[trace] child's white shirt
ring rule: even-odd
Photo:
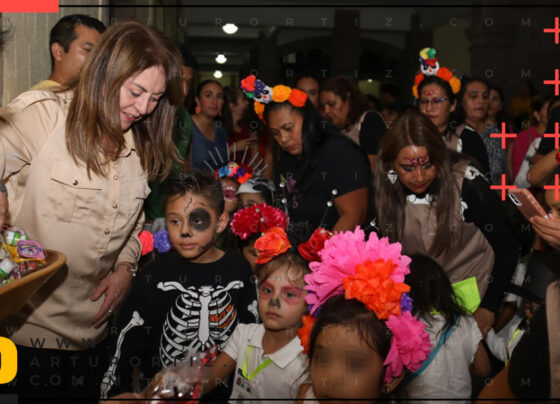
[[[459,322],[452,332],[447,340],[441,347],[431,362],[423,372],[402,388],[402,398],[426,399],[425,403],[434,402],[429,399],[464,399],[466,403],[471,403],[471,376],[468,368],[472,363],[482,337],[482,335],[474,318],[470,316],[461,316]],[[434,315],[430,325],[425,321],[433,350],[436,346],[442,334],[439,332],[445,324],[445,318],[440,315]],[[456,404],[462,401],[449,401]],[[417,404],[422,401],[413,401]],[[445,401],[437,401],[442,404]]]
[[[522,320],[522,318],[516,314],[512,318],[506,325],[506,326],[497,333],[492,329],[490,329],[485,340],[489,349],[494,356],[504,362],[505,362],[509,351],[509,357],[521,339],[521,336],[524,334],[525,330],[520,330],[518,334],[513,338]]]
[[[262,342],[265,331],[263,324],[239,324],[230,338],[224,350],[236,362],[236,366],[232,392],[230,400],[239,399],[245,399],[244,403],[251,403],[250,399],[255,399],[256,403],[262,403],[264,399],[285,399],[292,404],[296,397],[299,384],[306,379],[308,368],[308,357],[302,353],[303,349],[297,336],[292,339],[289,343],[274,353],[265,355],[262,346]],[[261,364],[265,363],[269,357],[271,361],[270,364],[253,374]],[[246,370],[245,374],[249,377],[243,376],[244,363]]]

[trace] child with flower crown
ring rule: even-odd
[[[269,228],[277,227],[286,230],[288,223],[287,215],[281,209],[273,207],[263,203],[259,203],[244,208],[237,211],[234,215],[230,223],[230,227],[234,235],[238,237],[238,246],[241,253],[251,266],[252,270],[256,275],[258,265],[257,263],[258,251],[255,247],[256,240]]]
[[[482,335],[473,316],[469,314],[463,306],[466,305],[457,296],[447,276],[439,264],[427,256],[418,254],[411,256],[410,272],[405,279],[410,288],[410,296],[414,303],[413,314],[418,315],[425,324],[433,347],[431,354],[420,369],[405,378],[400,393],[402,399],[424,399],[428,401],[414,401],[429,403],[429,400],[445,398],[457,403],[471,401],[471,376],[488,377],[491,370],[489,359],[482,342]]]
[[[306,263],[294,250],[289,250],[291,246],[284,229],[279,227],[273,227],[266,230],[263,236],[254,243],[258,253],[257,262],[260,266],[258,274],[259,292],[258,309],[262,324],[239,324],[222,352],[205,375],[202,389],[205,393],[212,390],[221,381],[234,374],[233,390],[230,400],[242,399],[246,402],[262,402],[269,399],[286,399],[286,402],[294,402],[298,385],[297,381],[305,377],[308,365],[306,356],[302,353],[303,349],[296,334],[301,325],[302,316],[307,312],[307,306],[305,301],[304,276],[310,272]]]
[[[410,288],[403,282],[411,259],[401,254],[401,244],[389,243],[387,238],[378,239],[375,233],[370,234],[368,241],[360,227],[353,231],[337,233],[326,241],[310,265],[311,273],[305,277],[307,294],[306,299],[312,315],[304,317],[304,326],[298,333],[310,360],[311,383],[302,384],[298,393],[298,403],[332,399],[355,400],[373,400],[389,394],[396,388],[406,373],[405,368],[411,371],[417,371],[429,355],[431,345],[423,323],[412,315],[412,302],[407,293]]]

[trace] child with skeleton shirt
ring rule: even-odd
[[[224,252],[214,246],[215,236],[226,229],[229,217],[224,211],[224,201],[221,187],[212,174],[196,171],[189,174],[182,174],[170,183],[166,203],[166,223],[173,250],[161,255],[137,277],[117,319],[117,332],[113,335],[114,341],[110,352],[111,358],[101,384],[101,398],[107,398],[124,391],[138,391],[147,386],[151,378],[162,368],[180,362],[188,352],[204,352],[216,344],[221,352],[238,323],[253,323],[258,321],[256,286],[250,266],[244,259],[230,252]],[[228,386],[221,384],[208,399],[226,399],[229,395]]]

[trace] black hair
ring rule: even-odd
[[[346,136],[345,136],[330,122],[324,119],[308,98],[305,105],[301,108],[295,107],[288,101],[280,103],[272,102],[266,104],[264,112],[264,117],[267,122],[271,112],[283,108],[290,108],[297,113],[303,118],[302,133],[302,152],[301,159],[305,161],[300,173],[294,173],[294,177],[298,184],[298,191],[305,192],[308,185],[307,180],[311,171],[316,166],[320,147],[328,138],[338,138],[359,150],[368,166],[369,162],[365,153],[358,145]],[[289,154],[284,152],[275,144],[275,165]],[[276,173],[275,183],[278,184],[280,179]]]
[[[205,86],[211,83],[218,85],[224,93],[224,100],[221,112],[221,117],[217,117],[216,119],[226,130],[228,137],[233,134],[229,132],[233,127],[231,113],[224,89],[224,87],[221,83],[216,80],[212,79],[208,79],[201,82],[197,87],[196,96],[199,97],[202,91]]]
[[[458,317],[466,315],[465,309],[460,305],[461,303],[455,294],[448,277],[438,263],[429,257],[421,254],[416,254],[411,256],[410,273],[406,276],[405,281],[411,288],[409,294],[413,301],[413,314],[417,315],[429,323],[433,316],[432,312],[435,310],[442,315],[443,315],[446,321],[442,330],[450,330],[453,326]]]
[[[420,97],[423,87],[429,84],[436,84],[443,89],[451,105],[456,100],[456,96],[453,92],[451,87],[448,81],[442,79],[442,78],[435,76],[426,76],[418,86],[418,94]]]
[[[318,77],[317,75],[307,72],[306,72],[297,76],[295,80],[294,81],[294,87],[297,88],[297,84],[300,80],[305,78],[309,78],[317,82],[319,88],[317,89],[320,90],[321,88],[321,81]]]
[[[386,93],[395,98],[398,100],[400,96],[400,90],[398,86],[392,83],[385,83],[380,86],[380,92],[382,92]]]
[[[53,27],[50,32],[49,45],[50,49],[55,42],[61,45],[65,52],[69,52],[70,45],[77,37],[75,33],[75,27],[78,25],[82,25],[89,28],[97,30],[101,34],[105,32],[106,28],[105,24],[97,19],[83,14],[73,14],[61,18]],[[51,57],[51,67],[54,66],[54,59],[51,52],[49,52]]]
[[[380,108],[380,103],[379,99],[375,96],[371,94],[365,94],[365,96],[367,99],[369,103],[373,104],[375,110],[379,110]]]
[[[182,58],[182,65],[188,67],[195,69],[198,67],[196,59],[190,50],[186,45],[180,43],[179,48]]]
[[[344,295],[338,295],[330,298],[323,304],[321,308],[311,331],[310,336],[309,358],[312,359],[317,338],[322,330],[329,325],[335,325],[346,326],[355,328],[360,338],[373,350],[378,353],[383,360],[387,357],[390,348],[392,335],[384,321],[378,319],[374,312],[366,308],[363,303],[355,299],[345,299]]]
[[[210,206],[215,212],[218,218],[224,211],[224,207],[225,203],[221,186],[219,180],[216,180],[212,172],[194,169],[192,172],[180,172],[171,178],[166,189],[166,204],[172,196],[183,196],[189,192],[201,196],[206,199]]]

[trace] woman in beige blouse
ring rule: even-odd
[[[8,336],[18,345],[19,364],[17,392],[29,395],[35,387],[41,398],[90,396],[95,384],[99,382],[102,364],[89,361],[92,356],[101,356],[103,350],[90,347],[107,336],[108,321],[129,289],[141,251],[141,245],[137,236],[144,222],[142,205],[149,192],[147,180],[155,178],[157,173],[168,173],[177,153],[170,134],[176,108],[181,102],[181,56],[174,44],[160,32],[142,23],[133,21],[116,24],[107,30],[91,52],[75,82],[59,92],[31,91],[22,94],[0,111],[0,172],[8,193],[0,193],[0,213],[7,212],[5,220],[12,225],[23,228],[46,248],[62,251],[67,257],[67,264],[52,277],[22,309],[1,327],[1,335]],[[39,366],[33,366],[32,358],[38,358]]]

